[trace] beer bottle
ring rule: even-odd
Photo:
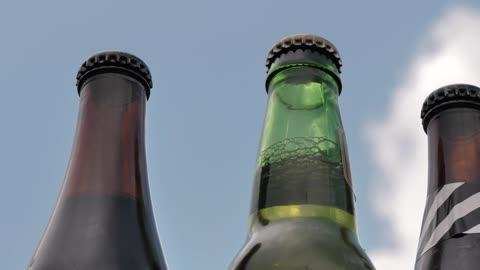
[[[421,230],[415,270],[468,270],[479,269],[480,265],[480,88],[471,85],[461,84],[456,84],[443,87],[433,92],[426,98],[421,111],[422,122],[424,130],[428,136],[428,179],[427,198]]]
[[[281,40],[271,49],[266,62],[267,70],[266,88],[268,95],[268,102],[266,115],[256,168],[249,224],[248,238],[244,246],[230,266],[230,270],[294,270],[375,269],[360,245],[357,237],[352,182],[346,141],[339,110],[338,97],[342,88],[340,77],[341,60],[337,50],[329,41],[315,35],[292,35]]]
[[[108,51],[94,54],[81,66],[77,76],[77,87],[80,98],[80,106],[74,143],[64,182],[48,225],[28,267],[29,270],[63,270],[67,269],[86,270],[98,269],[107,270],[127,270],[140,269],[163,270],[167,269],[157,232],[149,192],[146,162],[144,121],[146,101],[149,96],[152,84],[150,71],[144,62],[135,56],[124,52]]]

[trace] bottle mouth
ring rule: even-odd
[[[277,42],[270,50],[266,60],[266,66],[269,71],[273,64],[280,58],[293,52],[302,51],[308,52],[306,51],[316,52],[329,58],[339,72],[342,65],[342,62],[338,51],[336,47],[329,41],[322,37],[316,35],[308,34],[295,34],[286,37]]]
[[[132,77],[140,82],[144,86],[148,100],[150,94],[150,90],[152,87],[152,80],[150,71],[147,65],[139,58],[129,53],[117,51],[103,51],[105,52],[100,52],[93,55],[82,64],[77,74],[77,92],[80,94],[82,88],[87,79],[98,74],[111,73],[117,73]]]
[[[285,70],[289,69],[294,68],[308,67],[318,69],[326,73],[332,77],[335,81],[338,87],[339,91],[338,95],[340,95],[342,89],[342,85],[340,77],[340,72],[329,58],[324,55],[309,50],[303,51],[298,50],[295,52],[290,52],[279,57],[275,61],[271,66],[268,71],[265,85],[267,93],[269,92],[269,87],[272,80],[274,76]]]
[[[452,100],[454,101],[444,102],[442,103],[437,105],[424,114],[423,117],[422,124],[425,132],[427,133],[428,127],[430,123],[434,118],[436,116],[442,112],[451,109],[471,109],[480,110],[480,103],[475,101],[459,100]]]
[[[480,110],[480,88],[467,84],[454,84],[450,85],[444,86],[432,92],[425,100],[422,107],[421,114],[422,124],[425,132],[427,132],[427,128],[431,120],[439,113],[445,110],[453,108],[468,108]]]

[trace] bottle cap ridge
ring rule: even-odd
[[[332,43],[325,39],[319,36],[308,34],[294,34],[286,37],[277,42],[270,50],[266,60],[267,73],[269,71],[272,65],[278,57],[279,58],[282,54],[285,54],[290,51],[294,51],[299,49],[303,50],[308,49],[315,52],[318,52],[325,55],[334,62],[339,72],[342,65],[342,62],[339,53],[337,49]]]
[[[94,54],[85,61],[81,66],[76,77],[77,81],[76,84],[78,92],[80,95],[81,88],[86,79],[94,75],[111,72],[125,74],[133,77],[141,82],[145,87],[147,99],[150,95],[150,90],[153,85],[150,71],[147,65],[139,58],[127,52],[115,51],[103,51]]]
[[[439,112],[452,107],[461,108],[471,108],[480,109],[480,88],[467,84],[452,84],[440,88],[432,92],[424,101],[421,111],[422,124],[425,132],[427,131],[427,127],[431,119]]]

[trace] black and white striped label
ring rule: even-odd
[[[420,236],[417,257],[418,258],[441,241],[446,240],[450,238],[462,236],[466,234],[471,234],[480,233],[480,184],[474,184],[462,182],[456,182],[442,186],[436,193],[429,196],[427,201]]]

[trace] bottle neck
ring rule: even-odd
[[[480,213],[480,201],[479,197],[480,185],[480,138],[480,110],[468,108],[450,108],[436,114],[430,121],[427,128],[428,140],[428,185],[427,198],[418,246],[417,259],[419,259],[431,250],[431,254],[442,254],[437,252],[442,249],[442,245],[448,245],[447,240],[475,233],[480,233],[479,221]]]
[[[338,88],[333,78],[321,70],[311,66],[293,66],[278,73],[272,80],[268,89],[269,96],[266,115],[260,148],[259,165],[269,162],[273,159],[282,157],[268,151],[274,145],[289,139],[298,138],[321,138],[323,142],[318,142],[319,150],[323,150],[325,155],[330,159],[337,160],[333,155],[340,156],[339,130],[343,130],[338,105]]]
[[[84,83],[80,93],[80,107],[74,144],[62,192],[63,196],[70,196],[82,194],[105,193],[116,195],[125,195],[140,199],[143,195],[148,196],[148,192],[142,189],[147,188],[147,177],[144,136],[144,125],[146,98],[144,87],[137,81],[125,75],[110,73],[94,76]]]
[[[251,211],[253,222],[266,223],[279,219],[301,217],[321,218],[334,222],[355,232],[354,207],[354,200],[351,188],[351,179],[347,149],[338,104],[339,86],[335,77],[330,73],[314,65],[290,64],[272,77],[268,87],[269,99],[257,164],[257,171]]]
[[[480,123],[478,120],[480,117],[480,111],[468,108],[452,108],[439,113],[430,122],[427,129],[428,139],[429,174],[428,189],[429,194],[436,192],[445,185],[459,182],[480,183],[480,154]]]

